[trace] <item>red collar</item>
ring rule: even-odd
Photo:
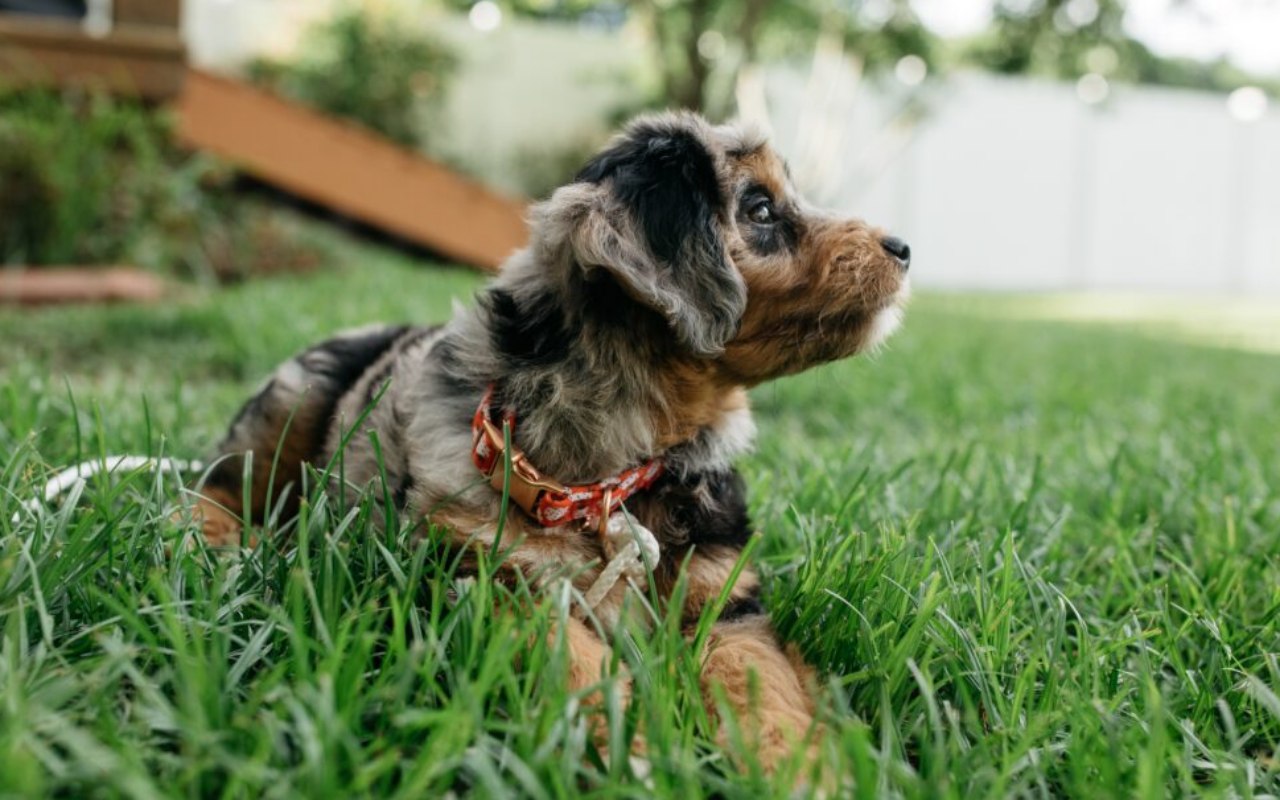
[[[503,428],[493,422],[491,408],[495,386],[489,385],[473,418],[472,461],[489,480],[491,485],[500,493],[506,487],[511,499],[543,527],[555,527],[582,520],[587,526],[595,527],[632,495],[649,487],[663,473],[664,465],[660,459],[653,459],[598,482],[584,485],[564,485],[543,475],[529,463],[525,453],[513,445],[510,451],[512,469],[510,484],[505,481],[505,445]],[[513,434],[515,426],[514,412],[506,411],[502,418]]]

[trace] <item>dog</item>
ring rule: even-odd
[[[738,125],[714,126],[689,112],[640,117],[593,158],[571,182],[531,209],[531,243],[511,257],[477,300],[442,327],[378,326],[352,331],[306,350],[279,368],[232,423],[194,509],[206,537],[214,546],[238,543],[243,522],[264,517],[268,496],[294,502],[305,464],[324,465],[342,449],[343,483],[332,490],[357,494],[384,479],[397,508],[422,520],[457,549],[491,548],[497,535],[512,546],[504,564],[536,584],[567,579],[585,593],[601,578],[611,552],[596,531],[619,519],[650,533],[660,549],[650,575],[659,597],[669,598],[683,569],[687,584],[680,615],[690,631],[712,602],[723,604],[704,651],[703,696],[721,692],[751,735],[761,765],[773,767],[816,731],[810,669],[774,633],[761,599],[760,581],[748,567],[727,587],[752,529],[743,482],[732,461],[750,448],[755,431],[746,390],[764,381],[870,349],[899,326],[908,289],[909,246],[873,226],[819,212],[797,196],[784,162],[757,131]],[[599,682],[610,655],[605,632],[618,622],[636,582],[619,580],[564,629],[575,691]],[[253,457],[252,486],[242,486],[247,457]]]

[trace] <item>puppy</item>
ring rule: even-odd
[[[661,550],[651,576],[660,596],[669,597],[686,562],[688,584],[680,613],[690,628],[724,590],[751,532],[743,481],[732,462],[752,445],[754,427],[745,390],[761,382],[872,348],[898,326],[908,286],[909,247],[863,222],[822,214],[797,197],[785,165],[760,135],[740,126],[712,126],[692,114],[667,114],[637,119],[569,183],[532,210],[530,245],[510,259],[474,305],[442,327],[380,326],[350,332],[309,349],[281,366],[233,422],[195,511],[211,544],[238,542],[241,521],[263,517],[268,495],[294,504],[304,464],[325,465],[343,448],[342,491],[355,494],[387,477],[395,504],[462,548],[489,547],[497,535],[513,547],[505,563],[537,584],[567,579],[586,594],[597,584],[612,552],[596,531],[619,517],[652,533]],[[715,686],[739,715],[762,764],[773,766],[814,729],[805,666],[779,644],[761,604],[758,577],[745,568],[729,590],[704,656],[703,688],[709,703]],[[575,618],[566,632],[576,688],[592,686],[609,660],[608,646],[586,622]],[[621,580],[595,595],[591,613],[606,628],[617,623],[633,581]],[[241,487],[245,455],[254,459],[253,486]],[[501,520],[503,487],[511,499]]]

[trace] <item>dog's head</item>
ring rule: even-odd
[[[534,212],[534,247],[552,248],[567,271],[586,285],[607,280],[622,290],[615,295],[661,316],[682,352],[720,371],[729,381],[748,385],[859,352],[879,342],[896,327],[907,288],[908,248],[904,243],[860,221],[834,217],[810,207],[796,194],[784,163],[757,133],[735,126],[713,127],[693,114],[666,114],[638,119],[583,169],[573,184],[563,188]]]

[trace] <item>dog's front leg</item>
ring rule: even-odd
[[[784,651],[765,615],[754,615],[742,619],[716,623],[708,641],[701,679],[704,700],[713,718],[717,715],[718,702],[722,700],[734,714],[742,743],[754,751],[761,766],[770,774],[799,749],[805,750],[811,762],[816,755],[816,742],[821,733],[814,721],[814,702],[811,692],[813,673],[797,656]],[[721,720],[721,744],[727,746],[732,742]]]
[[[591,627],[577,617],[569,616],[556,624],[551,633],[552,646],[561,641],[567,661],[567,687],[572,693],[580,695],[589,735],[604,763],[608,764],[613,750],[605,693],[609,688],[606,683],[613,651]],[[621,756],[631,758],[632,769],[641,777],[648,773],[647,763],[644,759],[645,749],[643,737],[637,735],[621,745]],[[630,701],[631,680],[619,667],[611,687],[619,694],[617,706],[619,710],[625,709]]]
[[[592,630],[582,621],[572,616],[568,616],[555,626],[551,635],[553,642],[562,638],[568,663],[568,688],[575,693],[582,692],[601,683],[607,675],[607,668],[612,656],[611,648]],[[600,700],[598,691],[585,696],[589,705],[598,704]]]

